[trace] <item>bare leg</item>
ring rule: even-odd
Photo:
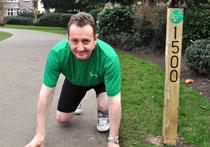
[[[63,112],[57,110],[56,116],[56,120],[60,123],[64,124],[69,123],[72,118],[73,118],[74,114],[74,112],[67,113]]]

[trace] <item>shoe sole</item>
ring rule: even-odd
[[[101,133],[104,133],[109,131],[110,130],[110,126],[107,130],[101,130],[96,127],[97,131]]]

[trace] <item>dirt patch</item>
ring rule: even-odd
[[[146,141],[156,146],[163,147],[165,146],[163,142],[163,137],[161,136],[156,136],[150,135],[146,137]],[[180,138],[179,135],[176,139],[176,145],[172,146],[175,147],[190,147],[190,145],[189,145],[185,142],[183,138]]]
[[[181,80],[185,80],[190,79],[194,80],[194,82],[190,84],[187,84],[187,86],[189,86],[198,91],[200,95],[204,96],[209,102],[210,100],[210,76],[200,76],[193,72],[185,65],[184,61],[182,61],[181,68]],[[152,61],[154,63],[160,65],[160,67],[164,69],[165,67],[165,58],[164,53],[156,53],[149,51],[131,51],[130,53],[141,58]]]

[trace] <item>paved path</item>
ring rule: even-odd
[[[9,29],[4,29],[0,28],[0,31],[12,32],[13,36],[6,40],[0,42],[0,147],[22,147],[30,141],[34,136],[36,124],[36,116],[35,118],[37,100],[42,81],[42,76],[45,62],[45,58],[50,47],[59,40],[65,38],[65,36],[52,33],[48,33],[36,31]],[[47,133],[45,147],[106,147],[106,139],[108,134],[101,134],[96,131],[96,105],[95,94],[93,90],[89,91],[82,102],[84,110],[82,114],[74,117],[72,121],[69,125],[63,126],[56,122],[55,117],[56,107],[63,78],[62,75],[59,80],[48,119],[47,128]]]

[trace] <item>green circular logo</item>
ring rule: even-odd
[[[175,9],[171,12],[170,17],[171,22],[177,24],[183,21],[183,12],[179,9]]]

